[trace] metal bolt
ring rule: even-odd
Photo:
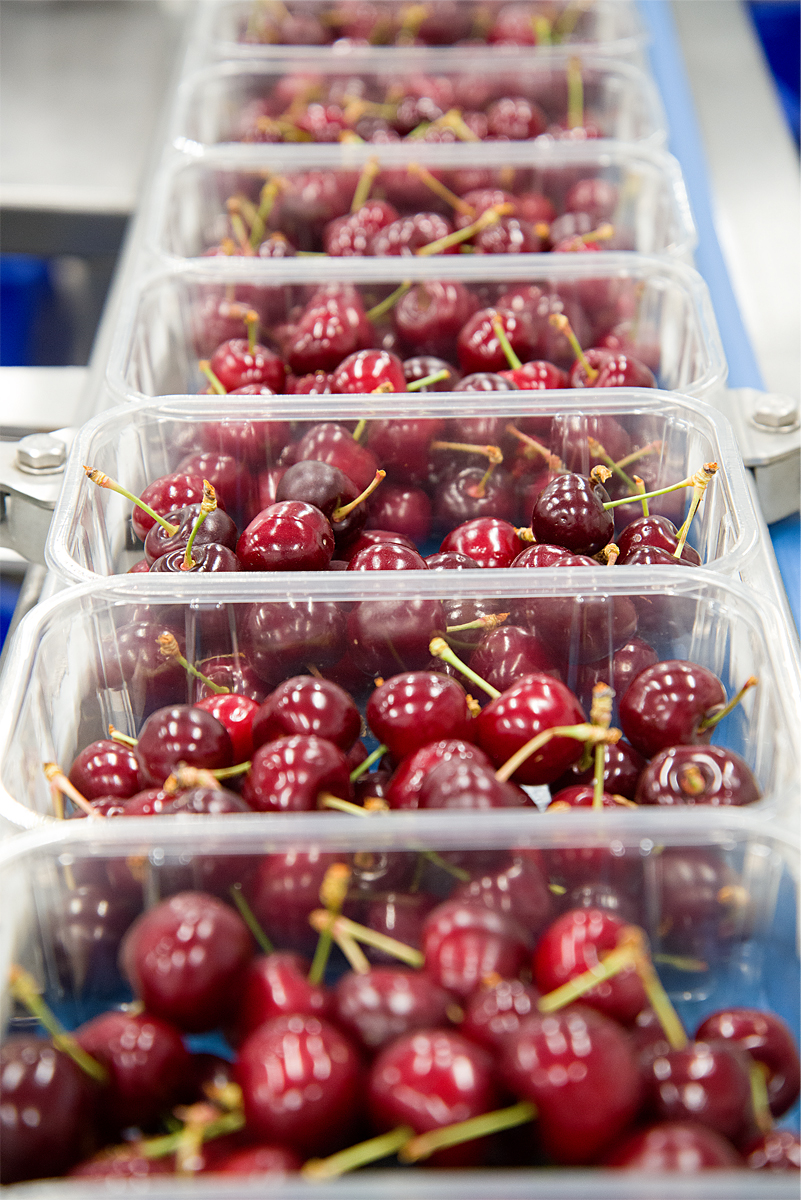
[[[753,413],[752,420],[757,426],[774,431],[789,432],[797,428],[799,424],[799,411],[797,402],[790,397],[773,394],[761,395]]]
[[[40,475],[57,473],[63,470],[67,452],[65,442],[47,433],[38,433],[25,436],[17,443],[16,466],[25,473]]]

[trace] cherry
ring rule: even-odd
[[[657,381],[651,369],[632,356],[621,352],[611,355],[601,363],[598,375],[594,382],[593,387],[657,387]]]
[[[394,676],[377,688],[370,697],[365,714],[369,726],[379,741],[385,745],[396,759],[412,754],[426,744],[447,739],[456,740],[469,737],[471,719],[464,690],[455,680],[431,672],[419,671]]]
[[[332,742],[347,754],[359,735],[361,720],[358,710],[346,691],[331,681],[303,674],[286,680],[273,691],[254,716],[253,727],[253,742],[255,748],[282,737],[296,735],[313,735]]]
[[[476,253],[489,254],[505,254],[536,253],[546,248],[544,244],[544,239],[537,234],[529,222],[524,220],[519,216],[501,216],[497,221],[477,233],[472,240]]]
[[[536,103],[521,96],[506,96],[492,103],[487,110],[488,133],[493,139],[514,140],[526,140],[536,138],[546,131],[547,120],[543,112]]]
[[[243,532],[237,544],[237,555],[244,569],[253,571],[266,570],[289,571],[326,569],[334,550],[334,536],[330,525],[321,511],[311,504],[297,501],[279,501],[265,509],[254,518]]]
[[[356,666],[367,675],[398,673],[398,669],[407,670],[425,669],[430,659],[429,645],[433,637],[445,634],[445,619],[441,602],[420,597],[395,601],[365,600],[357,603],[347,618],[347,643],[350,657]]]
[[[595,807],[595,790],[592,784],[567,786],[557,791],[552,784],[552,799],[548,805],[548,810],[556,811],[573,808]],[[612,808],[620,806],[616,796],[605,789],[601,794],[601,808]]]
[[[416,549],[410,549],[399,542],[387,540],[356,551],[350,557],[347,566],[347,571],[399,570],[428,570],[425,561]]]
[[[368,1053],[374,1053],[389,1042],[416,1030],[447,1024],[447,1011],[451,1002],[449,994],[422,972],[394,966],[390,967],[375,967],[365,974],[347,973],[339,982],[334,992],[333,1002],[336,1024]]]
[[[629,596],[618,595],[613,597],[582,599],[567,603],[547,597],[530,597],[520,601],[515,607],[515,616],[518,621],[533,628],[564,660],[597,661],[602,653],[608,655],[633,637],[638,624],[637,610]],[[555,569],[594,565],[592,560],[580,555],[564,555],[552,563]],[[608,670],[601,672],[602,682],[610,675]]]
[[[597,683],[609,681],[617,696],[623,695],[636,675],[647,666],[651,666],[659,660],[654,648],[637,635],[615,650],[612,659],[612,671],[610,676],[608,655],[597,662],[584,664],[580,667],[577,685],[577,693],[582,697],[591,695],[593,686]]]
[[[497,1106],[498,1092],[490,1057],[485,1050],[453,1031],[435,1028],[408,1033],[383,1048],[373,1063],[368,1080],[367,1101],[372,1123],[380,1130],[390,1130],[401,1124],[408,1125],[418,1134],[489,1112]],[[486,1152],[485,1142],[479,1140],[438,1152],[433,1161],[442,1167],[476,1165],[482,1161]]]
[[[227,731],[231,740],[234,764],[249,761],[254,749],[252,728],[255,715],[259,708],[258,702],[252,698],[234,693],[212,695],[196,701],[194,707],[199,708],[209,713],[219,721]]]
[[[448,376],[414,389],[418,392],[443,391],[451,391],[461,378],[460,372],[450,363],[434,355],[415,355],[404,360],[403,365],[404,375],[408,385],[441,373],[447,370]]]
[[[800,1074],[798,1049],[789,1028],[781,1018],[771,1012],[746,1008],[730,1008],[717,1011],[704,1019],[696,1031],[696,1040],[706,1042],[722,1041],[738,1045],[748,1052],[753,1060],[767,1067],[766,1083],[771,1112],[778,1118],[791,1107],[799,1095]]]
[[[733,1169],[742,1166],[742,1159],[728,1140],[706,1126],[695,1121],[664,1121],[629,1134],[606,1153],[603,1159],[604,1166],[645,1172],[649,1174],[671,1172],[690,1174],[714,1168]]]
[[[120,949],[120,963],[137,996],[143,1000],[149,1012],[191,1033],[212,1029],[230,1016],[238,1000],[245,972],[252,956],[252,942],[247,927],[235,911],[212,896],[199,892],[182,892],[160,902],[138,917],[123,939]]]
[[[494,972],[504,977],[512,978],[518,975],[525,959],[530,941],[527,931],[511,916],[476,901],[447,900],[432,910],[423,924],[422,943],[426,972],[449,991],[463,997],[470,995],[488,975]]]
[[[749,928],[750,916],[750,898],[741,885],[739,877],[719,851],[708,848],[667,848],[652,862],[653,884],[660,908],[659,925],[663,946],[670,953],[697,957],[713,962],[725,953],[733,938],[742,938]]]
[[[216,349],[209,361],[210,369],[228,393],[248,384],[264,384],[275,393],[282,393],[285,375],[285,367],[281,358],[267,347],[257,344],[251,348],[247,338],[237,338],[225,342]]]
[[[273,687],[312,664],[319,669],[334,665],[345,651],[345,617],[340,605],[333,602],[314,600],[289,600],[283,602],[248,605],[241,618],[240,644],[249,664],[258,676]]]
[[[478,517],[463,523],[446,535],[440,546],[440,552],[456,552],[474,559],[480,566],[493,568],[509,566],[525,546],[513,526],[507,521],[493,517]]]
[[[323,249],[330,256],[362,256],[370,253],[370,244],[375,234],[398,219],[398,213],[394,206],[383,200],[369,200],[355,211],[345,216],[337,217],[326,226],[323,232]]]
[[[261,1179],[265,1176],[286,1175],[300,1171],[302,1164],[302,1158],[290,1148],[280,1145],[269,1144],[242,1148],[233,1151],[223,1159],[215,1162],[213,1169],[217,1174],[243,1176]]]
[[[603,952],[616,949],[625,926],[623,920],[599,908],[579,908],[563,914],[541,936],[536,948],[532,968],[535,985],[543,992],[549,992],[581,974],[598,966]],[[633,960],[631,965],[612,977],[600,983],[582,996],[582,1002],[624,1023],[630,1023],[647,1004],[645,992]]]
[[[534,357],[536,338],[532,319],[524,309],[518,312],[511,309],[485,308],[476,312],[463,324],[458,336],[457,347],[460,366],[464,372],[497,371],[505,370],[509,365],[504,347],[499,339],[495,326],[499,319],[507,339],[517,357],[523,361]]]
[[[452,900],[483,904],[488,908],[511,915],[534,937],[538,936],[551,915],[553,904],[546,877],[540,866],[529,857],[514,855],[511,861],[500,867],[481,874],[457,887],[451,896]]]
[[[630,800],[635,800],[637,784],[646,763],[645,759],[627,743],[621,740],[617,744],[604,746],[604,767],[603,784],[604,792],[614,795],[621,795]],[[581,772],[576,764],[550,786],[554,796],[564,788],[580,785],[585,786],[592,783],[594,776],[593,765]]]
[[[151,565],[160,558],[172,552],[185,550],[200,513],[201,504],[190,504],[166,514],[166,520],[177,527],[176,533],[168,534],[162,526],[154,523],[146,536],[144,546],[145,557]],[[218,507],[207,515],[198,529],[193,544],[193,551],[210,543],[217,543],[234,550],[237,544],[238,532],[232,517]]]
[[[391,542],[402,546],[411,551],[418,553],[414,544],[405,534],[384,529],[369,529],[363,531],[355,540],[344,547],[342,551],[342,561],[348,562],[364,549],[371,548]]]
[[[388,532],[404,533],[410,540],[419,544],[427,540],[432,525],[432,506],[428,495],[420,488],[397,484],[384,484],[370,505],[366,525],[368,529],[382,529]]]
[[[310,962],[293,951],[276,951],[252,960],[245,975],[241,997],[237,1007],[235,1036],[238,1043],[267,1021],[277,1016],[297,1013],[305,1015],[328,1016],[332,1000],[326,989],[308,981]]]
[[[363,922],[369,928],[388,935],[415,949],[420,949],[423,922],[437,902],[436,898],[426,893],[418,892],[390,892],[379,894],[370,901]],[[365,950],[370,962],[397,965],[397,961],[382,950],[367,946]]]
[[[196,475],[210,482],[214,488],[219,502],[224,509],[234,511],[246,511],[252,502],[253,479],[249,472],[242,470],[241,458],[211,450],[201,450],[187,456],[179,463],[177,470]],[[218,536],[212,539],[229,544],[224,537]],[[234,533],[231,545],[235,545],[236,536]],[[213,514],[210,513],[206,519],[206,523]]]
[[[372,452],[358,443],[347,428],[335,423],[328,422],[315,425],[302,436],[294,448],[296,462],[313,459],[338,467],[362,491],[373,481],[379,464]]]
[[[614,534],[614,517],[603,505],[610,499],[603,487],[578,474],[565,473],[548,484],[535,502],[532,514],[532,529],[538,542],[560,545],[577,554],[593,555],[610,542]]]
[[[748,1130],[753,1119],[749,1075],[745,1051],[724,1042],[695,1041],[683,1049],[672,1049],[652,1060],[649,1073],[651,1096],[659,1118],[672,1121],[693,1120],[698,1121],[733,1141]]]
[[[479,563],[467,556],[453,551],[446,551],[427,556],[425,560],[431,570],[472,570],[479,569]]]
[[[133,1125],[146,1125],[179,1099],[188,1077],[190,1057],[178,1028],[148,1013],[137,1014],[109,1011],[80,1026],[74,1036],[82,1048],[106,1068],[109,1078],[103,1093],[103,1121],[116,1131]]]
[[[332,390],[337,393],[364,394],[376,391],[406,392],[406,379],[401,358],[387,350],[359,350],[343,359],[332,375]]]
[[[438,486],[435,494],[434,515],[437,525],[446,529],[473,519],[488,517],[511,522],[516,514],[516,504],[509,474],[497,468],[488,478],[486,467],[468,466]]]
[[[629,523],[615,539],[620,549],[618,563],[622,565],[629,561],[635,550],[647,545],[661,547],[673,555],[678,547],[678,531],[675,526],[666,516],[652,515],[648,517],[640,517]],[[685,543],[681,553],[681,560],[696,565],[701,565],[701,557],[695,549]]]
[[[372,329],[360,298],[353,287],[329,291],[321,290],[305,309],[292,334],[285,354],[293,372],[302,375],[318,371],[330,371],[337,367],[343,358],[357,350],[370,347],[373,338]]]
[[[558,678],[559,674],[549,649],[543,639],[517,625],[503,625],[484,634],[473,652],[468,664],[471,669],[493,687],[502,692],[520,680],[523,676],[540,673],[551,674]]]
[[[279,225],[296,245],[302,245],[308,237],[317,246],[324,229],[331,220],[348,212],[352,201],[354,190],[353,176],[349,172],[339,171],[313,170],[306,172],[294,172],[286,177],[286,183],[281,192],[278,209],[272,215],[274,224]],[[319,289],[322,301],[331,297],[352,299],[355,290],[334,286]]]
[[[801,1167],[801,1143],[797,1134],[785,1129],[773,1129],[748,1143],[744,1149],[746,1165],[751,1169],[776,1171],[797,1170]]]
[[[69,772],[69,780],[86,799],[91,800],[101,797],[114,796],[126,798],[139,791],[142,785],[138,759],[131,748],[109,739],[101,739],[86,746],[75,758]]]
[[[182,572],[193,573],[228,572],[238,571],[242,569],[239,558],[228,547],[212,541],[192,548],[191,557],[193,562],[187,567],[185,550],[174,550],[163,555],[151,564],[150,571],[154,573],[177,573]]]
[[[459,1027],[462,1034],[494,1053],[500,1051],[506,1039],[518,1030],[522,1019],[537,1011],[537,1005],[540,995],[535,988],[516,979],[494,979],[490,977],[464,1003],[464,1017]]]
[[[666,660],[645,668],[634,679],[620,701],[620,721],[624,734],[632,745],[648,758],[673,745],[706,744],[711,736],[711,728],[703,729],[703,723],[726,703],[726,695],[720,680],[708,669],[695,663],[678,660]]]
[[[461,339],[461,330],[478,308],[478,301],[463,283],[435,281],[417,282],[395,305],[393,314],[395,328],[401,341],[411,347],[415,354],[434,355],[449,360],[455,359],[457,338]]]
[[[446,423],[440,419],[408,417],[375,420],[369,422],[368,443],[370,450],[382,464],[390,480],[405,484],[416,484],[426,481],[430,470],[431,442],[442,436]]]
[[[173,796],[162,808],[162,812],[172,814],[178,813],[193,814],[217,814],[248,811],[248,807],[237,793],[218,787],[197,787],[187,789]],[[122,815],[147,815],[143,813],[137,814],[133,798]]]
[[[92,1157],[76,1164],[67,1173],[68,1178],[139,1179],[153,1175],[173,1175],[175,1170],[174,1159],[172,1155],[161,1158],[148,1157],[137,1144],[107,1147]]]
[[[445,739],[425,744],[404,758],[394,772],[387,788],[386,796],[391,808],[416,808],[420,806],[420,794],[422,786],[431,770],[441,762],[457,759],[474,762],[489,767],[490,761],[486,754],[472,743],[462,740]]]
[[[0,1048],[0,1076],[3,1088],[2,1129],[2,1184],[62,1174],[91,1150],[93,1137],[93,1116],[98,1104],[98,1085],[66,1054],[59,1050],[48,1040],[24,1034],[17,1034],[7,1038]]]
[[[279,1141],[303,1155],[327,1153],[345,1142],[359,1112],[361,1075],[358,1053],[349,1040],[324,1019],[312,1015],[286,1014],[272,1018],[253,1031],[239,1049],[236,1068],[237,1081],[242,1089],[244,1110],[248,1129],[252,1136]]]
[[[162,784],[180,763],[203,768],[215,769],[232,766],[233,750],[229,734],[216,718],[200,709],[187,705],[175,705],[158,710],[149,717],[142,727],[136,748],[136,753],[143,779],[150,784]]]
[[[466,761],[460,757],[435,764],[420,786],[418,803],[421,808],[477,809],[527,806],[530,802],[526,793],[512,784],[497,779],[491,767],[475,761]]]
[[[453,225],[440,214],[433,212],[419,212],[401,217],[380,229],[373,238],[370,244],[370,254],[378,256],[413,256],[422,248],[454,232]],[[460,248],[456,244],[439,252],[446,254],[457,254]]]
[[[635,799],[640,804],[679,805],[739,805],[752,803],[760,798],[761,793],[748,764],[733,751],[716,746],[693,746],[671,746],[657,754],[643,770],[638,783]]]
[[[226,655],[218,655],[201,661],[196,665],[205,678],[218,687],[223,687],[240,697],[246,697],[253,700],[259,705],[265,700],[267,693],[264,683],[251,668],[240,652]],[[198,700],[212,697],[218,694],[204,680],[198,679],[196,683],[196,696]]]
[[[568,387],[568,375],[553,363],[540,360],[532,360],[516,368],[506,369],[499,372],[501,377],[508,380],[521,390],[545,390],[562,389]]]
[[[201,427],[200,436],[203,448],[207,451],[232,457],[237,463],[245,463],[254,468],[263,467],[274,459],[290,440],[290,426],[288,422],[279,420],[257,420],[249,421],[224,418],[216,422],[204,422]],[[248,385],[242,390],[236,389],[233,394],[271,394],[264,391],[264,385]],[[256,392],[249,391],[252,386]]]
[[[252,810],[266,812],[309,811],[316,809],[320,792],[326,792],[347,800],[352,796],[347,762],[341,749],[323,738],[312,735],[297,735],[278,738],[263,745],[254,754],[250,769],[242,785],[242,797]]]
[[[140,498],[162,517],[187,505],[201,502],[204,494],[203,479],[198,476],[178,472],[157,479],[148,484],[140,494]],[[151,527],[156,524],[153,518],[138,506],[135,506],[131,518],[134,533],[144,542]]]
[[[342,857],[313,848],[305,851],[295,850],[265,856],[260,861],[255,879],[245,889],[247,899],[256,919],[269,938],[302,954],[313,954],[317,943],[317,935],[312,929],[308,918],[311,911],[319,906],[319,891],[327,869]]]
[[[504,1041],[503,1075],[513,1093],[537,1105],[538,1125],[546,1152],[557,1162],[568,1166],[591,1162],[622,1133],[636,1113],[640,1099],[640,1083],[636,1060],[625,1031],[614,1021],[586,1005],[575,1004],[549,1015],[536,1014],[523,1019],[518,1029]]]
[[[511,756],[531,739],[550,727],[578,724],[585,720],[584,712],[575,697],[561,682],[548,675],[540,673],[525,676],[485,707],[475,719],[475,735],[478,745],[485,750],[496,767],[502,766]],[[536,785],[551,782],[581,756],[581,743],[570,738],[554,737],[538,751],[528,757],[512,776],[518,783]]]

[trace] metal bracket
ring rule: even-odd
[[[0,546],[14,550],[30,562],[45,565],[44,550],[53,512],[61,487],[65,462],[76,430],[68,427],[49,433],[30,434],[17,441],[0,442]]]
[[[801,494],[801,424],[798,401],[789,396],[765,392],[751,388],[726,389],[716,404],[731,422],[746,466],[753,470],[761,509],[767,523],[775,522],[798,511]]]

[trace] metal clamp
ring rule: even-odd
[[[745,463],[754,473],[759,501],[765,520],[769,524],[798,511],[801,494],[801,414],[798,401],[789,396],[765,392],[751,388],[726,389],[717,403],[720,409],[731,421]]]
[[[44,549],[54,508],[60,491],[64,468],[70,446],[76,431],[72,428],[63,428],[50,433],[36,433],[25,436],[18,441],[0,442],[0,545],[15,551],[31,562],[44,565]]]

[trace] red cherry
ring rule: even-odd
[[[403,759],[394,772],[387,788],[386,796],[391,808],[419,808],[421,787],[430,772],[438,763],[456,758],[472,761],[488,767],[491,762],[485,753],[472,744],[463,740],[446,739],[423,745],[414,752]]]
[[[330,995],[325,988],[309,983],[308,978],[311,963],[299,954],[289,951],[277,951],[257,957],[250,963],[244,979],[241,997],[238,1004],[235,1031],[237,1041],[241,1041],[266,1021],[276,1016],[297,1013],[305,1015],[328,1016],[331,1005]]]
[[[283,361],[276,353],[257,343],[251,350],[247,338],[237,338],[225,342],[217,348],[211,357],[209,363],[211,370],[228,392],[240,387],[251,384],[264,384],[275,393],[282,393],[285,375],[285,367]]]
[[[216,769],[232,766],[233,749],[229,733],[212,714],[193,706],[176,705],[158,710],[147,719],[140,732],[135,752],[145,781],[152,784],[162,784],[180,763],[201,768]]]
[[[460,1033],[495,1053],[499,1052],[507,1038],[518,1030],[522,1020],[537,1011],[537,1003],[541,995],[535,988],[516,979],[501,979],[485,983],[468,997],[464,1005],[464,1017],[460,1025]]]
[[[168,513],[176,511],[187,505],[201,502],[203,498],[203,481],[201,477],[182,473],[177,473],[161,477],[148,484],[138,497],[152,508],[161,516],[166,517]],[[134,533],[143,541],[156,521],[139,507],[135,505],[131,518]]]
[[[628,1135],[608,1151],[602,1160],[604,1166],[657,1174],[671,1172],[690,1174],[714,1168],[735,1169],[742,1166],[742,1158],[728,1140],[706,1126],[693,1121],[664,1121]]]
[[[362,492],[373,480],[379,465],[373,453],[358,443],[347,428],[335,423],[327,422],[314,425],[300,438],[294,449],[296,462],[312,459],[338,467]]]
[[[753,1118],[747,1053],[727,1043],[694,1041],[684,1049],[672,1049],[652,1060],[649,1073],[651,1096],[659,1117],[666,1120],[696,1120],[733,1141],[749,1130]]]
[[[249,761],[253,751],[252,727],[255,714],[260,706],[256,701],[246,696],[231,693],[213,695],[197,701],[194,706],[208,712],[218,720],[228,732],[233,750],[233,760],[235,764]]]
[[[313,735],[328,740],[347,753],[358,737],[361,725],[359,712],[348,693],[331,681],[305,675],[291,677],[276,688],[258,710],[253,722],[253,741],[256,748],[282,737],[296,735]]]
[[[502,692],[506,690],[526,675],[541,673],[551,674],[558,678],[559,674],[549,649],[544,640],[516,625],[505,625],[489,631],[483,636],[471,656],[467,666],[489,684]]]
[[[566,473],[558,477],[546,487],[535,502],[531,520],[533,533],[538,542],[560,545],[577,554],[594,555],[614,538],[614,519],[610,511],[603,508],[609,497],[606,491],[585,477],[574,473]]]
[[[250,768],[242,784],[242,798],[253,811],[269,812],[310,811],[316,809],[320,792],[327,792],[347,800],[352,797],[348,765],[343,752],[331,742],[313,735],[297,736],[280,737],[263,745],[254,753]]]
[[[69,772],[70,781],[84,797],[90,800],[103,796],[130,797],[142,787],[139,764],[133,749],[110,739],[101,739],[88,745],[75,757]]]
[[[290,1148],[279,1145],[270,1144],[242,1148],[233,1151],[222,1159],[214,1163],[213,1170],[217,1174],[242,1176],[261,1179],[265,1176],[279,1176],[299,1172],[302,1166],[302,1158]]]
[[[525,547],[525,543],[520,539],[515,529],[509,522],[493,517],[480,517],[465,522],[446,535],[440,546],[440,552],[453,551],[474,559],[481,567],[507,567]]]
[[[699,728],[704,720],[726,703],[725,691],[718,677],[702,665],[680,660],[666,660],[645,668],[634,679],[620,701],[620,722],[625,736],[641,753],[650,758],[669,746],[704,744],[711,738],[711,729],[704,730]]]
[[[486,907],[512,916],[534,937],[538,936],[550,917],[553,907],[553,899],[548,887],[547,878],[540,866],[529,857],[514,855],[507,864],[478,875],[468,882],[458,885],[450,899],[482,904]]]
[[[237,556],[245,570],[257,571],[264,570],[289,571],[326,569],[334,551],[334,535],[329,523],[321,512],[312,505],[296,501],[283,501],[275,503],[259,513],[243,532],[237,544]]]
[[[521,789],[510,783],[498,780],[491,766],[487,767],[478,762],[457,758],[435,765],[421,784],[419,795],[419,808],[432,808],[480,809],[502,807],[517,807],[530,805],[529,797]]]
[[[705,1042],[722,1041],[742,1047],[754,1061],[764,1064],[769,1072],[766,1081],[771,1111],[778,1118],[793,1105],[799,1094],[800,1071],[798,1050],[790,1029],[782,1019],[769,1011],[744,1008],[730,1008],[718,1011],[705,1018],[696,1031],[696,1040]]]
[[[355,212],[333,219],[323,230],[323,249],[330,256],[363,256],[370,253],[370,243],[375,235],[398,218],[398,213],[394,206],[383,200],[369,200]]]
[[[428,914],[423,926],[422,947],[425,958],[425,970],[442,986],[460,996],[469,996],[484,978],[494,973],[511,978],[517,976],[525,959],[529,942],[527,933],[517,921],[506,914],[474,901],[448,900],[439,905]]]
[[[309,923],[309,913],[320,906],[319,893],[326,870],[342,857],[313,848],[307,851],[295,850],[264,856],[260,861],[255,879],[245,889],[246,897],[257,920],[271,940],[299,953],[311,955],[315,949],[318,937]]]
[[[413,753],[426,744],[446,739],[469,738],[471,718],[463,688],[455,681],[444,676],[428,672],[420,671],[393,676],[372,693],[365,713],[368,724],[379,741],[387,746],[391,754],[397,759]]]
[[[496,767],[500,767],[527,742],[545,730],[553,727],[583,723],[585,715],[574,695],[559,681],[546,674],[533,674],[524,677],[484,708],[475,720],[475,740],[487,753]],[[512,778],[519,783],[536,785],[551,782],[581,756],[581,743],[570,738],[554,737],[520,766]]]
[[[395,601],[369,600],[358,602],[347,618],[347,641],[350,658],[359,669],[370,675],[395,673],[399,666],[406,670],[425,669],[430,659],[429,645],[434,636],[444,636],[446,624],[441,601],[422,598]]]
[[[374,334],[360,298],[354,288],[329,291],[321,290],[305,309],[291,336],[286,354],[291,370],[300,376],[317,371],[331,371],[350,353],[371,346]]]
[[[801,1167],[801,1141],[796,1133],[785,1129],[774,1129],[749,1142],[744,1149],[746,1164],[751,1170],[796,1171]]]
[[[388,1043],[415,1030],[446,1024],[451,997],[423,972],[393,966],[389,967],[375,967],[365,974],[348,973],[341,978],[334,992],[333,1002],[336,1022],[363,1049],[372,1054]]]
[[[733,751],[717,746],[671,746],[657,754],[643,770],[637,785],[636,802],[640,804],[681,805],[741,805],[755,802],[762,795],[747,762]]]
[[[406,392],[406,380],[401,359],[397,355],[385,350],[360,350],[344,358],[333,373],[331,382],[332,390],[337,393],[360,394],[372,393],[379,388],[383,391]]]

